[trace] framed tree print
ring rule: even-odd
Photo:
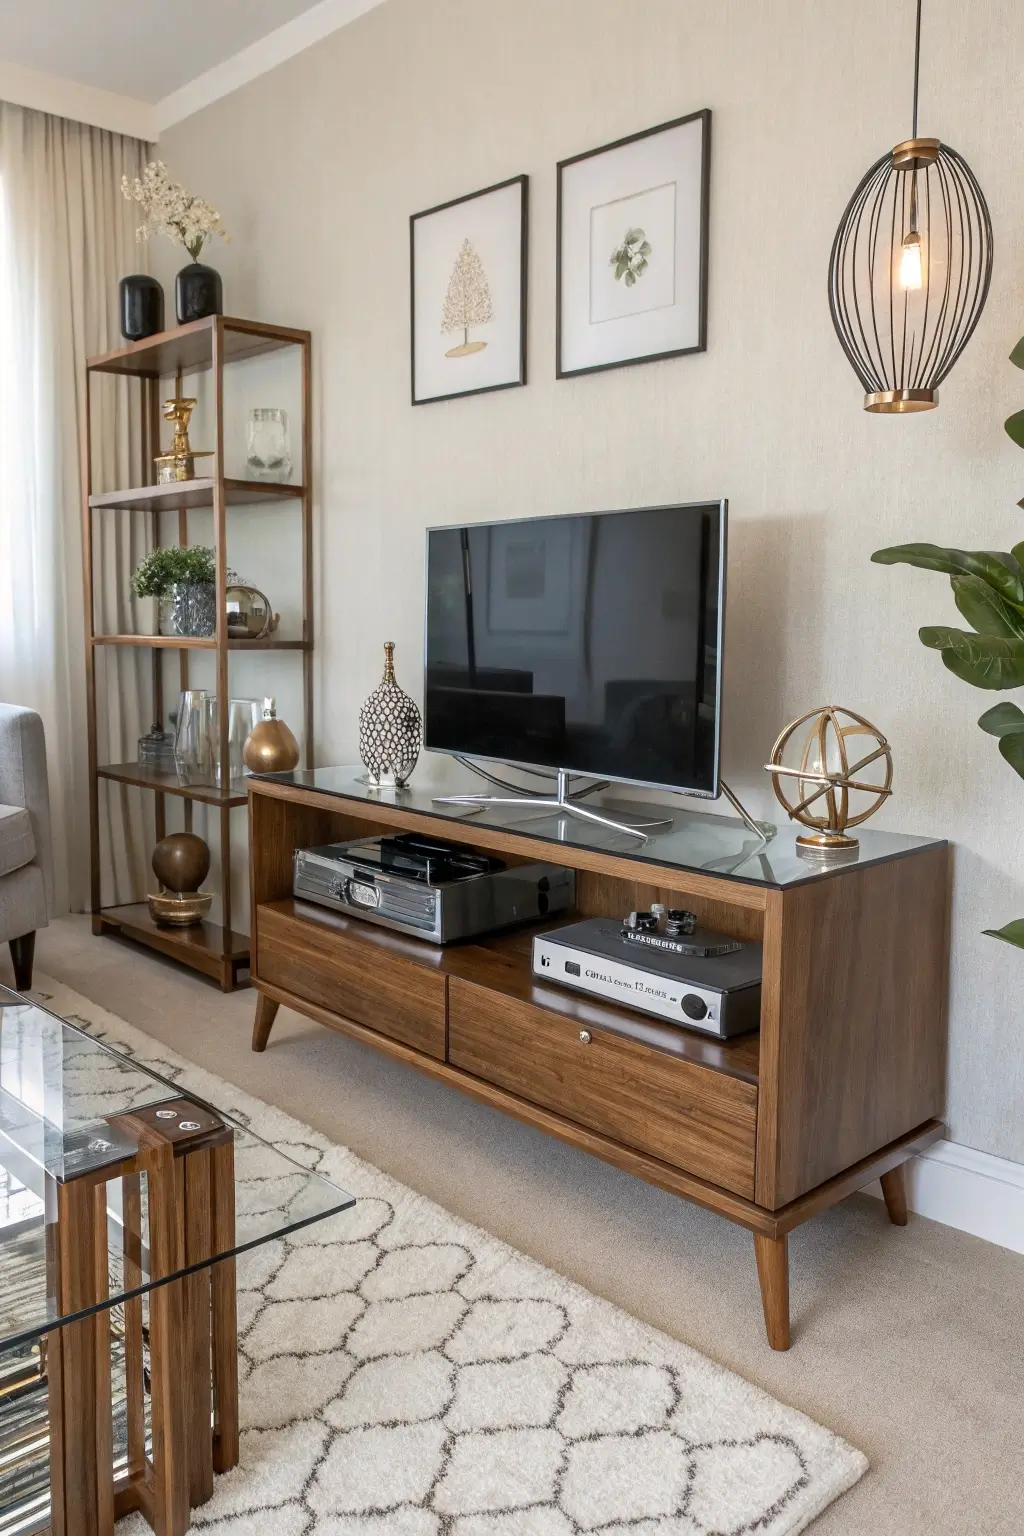
[[[706,350],[709,182],[711,111],[706,109],[563,161],[558,166],[556,329],[556,374],[563,377]]]
[[[410,217],[411,302],[411,368],[413,405],[522,385],[526,383],[526,325],[528,176],[522,175]]]

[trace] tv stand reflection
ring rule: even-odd
[[[511,792],[508,796],[480,795],[433,796],[434,804],[468,807],[530,806],[542,811],[571,816],[647,841],[649,833],[672,826],[672,817],[631,818],[631,821],[604,816],[578,803],[585,797],[609,787],[610,780],[589,781],[582,789],[574,790],[571,784],[572,775],[566,770],[557,770],[554,798],[540,791],[533,791],[500,778],[463,755],[454,754],[458,763],[497,787]],[[747,827],[766,844],[777,834],[775,824],[754,819],[728,785],[722,779],[721,790]],[[538,770],[523,768],[523,772],[542,779],[546,776]]]

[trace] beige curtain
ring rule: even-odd
[[[57,910],[84,910],[89,900],[89,841],[83,580],[81,427],[84,418],[86,358],[118,345],[117,284],[121,275],[141,269],[132,209],[120,195],[121,173],[139,174],[147,151],[139,141],[0,101],[0,699],[38,709],[46,730],[55,851]],[[99,762],[134,761],[138,736],[150,726],[151,675],[149,653],[121,647],[97,647]],[[103,903],[138,899],[144,893],[153,814],[139,791],[101,785]],[[129,585],[132,570],[150,542],[146,515],[118,511],[95,516],[96,629],[120,634],[138,627]],[[94,490],[127,487],[150,480],[141,458],[138,384],[104,377],[93,393]]]

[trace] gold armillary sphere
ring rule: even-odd
[[[832,705],[811,710],[785,727],[777,739],[765,769],[772,775],[775,794],[791,818],[810,830],[795,839],[801,851],[816,853],[852,851],[858,847],[858,840],[847,835],[847,829],[864,822],[879,809],[891,792],[893,770],[891,748],[882,733],[867,720],[847,709]],[[851,762],[848,742],[858,736],[870,738],[875,746]],[[851,795],[869,797],[869,803],[856,814],[851,814]],[[785,762],[791,742],[797,747],[796,762]],[[783,785],[793,783],[795,798],[788,798]],[[878,765],[872,774],[863,776],[872,765]]]

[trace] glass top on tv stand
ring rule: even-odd
[[[938,840],[857,827],[857,853],[838,862],[804,857],[795,842],[799,827],[781,822],[770,841],[760,838],[739,819],[662,800],[654,804],[630,799],[630,786],[614,786],[602,796],[588,797],[583,804],[610,817],[627,820],[671,817],[671,826],[650,831],[645,844],[633,836],[553,811],[543,811],[530,805],[469,807],[440,804],[437,796],[489,793],[487,782],[461,768],[446,774],[443,784],[428,782],[428,758],[405,789],[378,789],[369,785],[361,766],[325,767],[266,776],[272,780],[305,788],[364,806],[386,805],[436,819],[438,836],[444,836],[444,824],[457,822],[524,834],[553,845],[601,852],[637,862],[693,871],[768,888],[788,887],[834,874],[837,870],[879,863],[940,844]]]

